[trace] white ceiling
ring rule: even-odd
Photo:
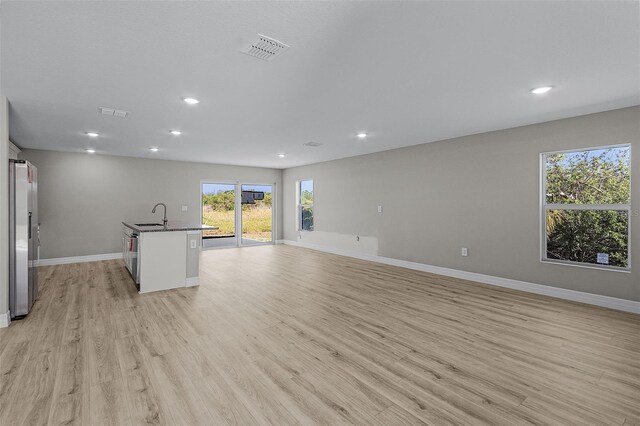
[[[11,101],[10,133],[13,141],[22,147],[82,152],[87,146],[107,154],[283,168],[640,104],[640,31],[638,2],[203,2],[1,2],[1,88]],[[265,62],[238,52],[261,33],[293,46],[273,61]],[[99,105],[131,111],[126,120],[97,114]],[[528,94],[530,88],[550,84],[557,88],[542,97]],[[191,107],[180,100],[184,96],[196,96],[202,103]],[[371,135],[363,143],[354,135],[363,129]],[[93,130],[102,135],[91,141],[83,132]],[[308,140],[324,144],[316,149],[303,146]],[[179,138],[167,133],[176,127],[184,132]],[[149,146],[160,146],[159,153],[149,153]]]

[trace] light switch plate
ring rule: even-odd
[[[466,247],[461,249],[461,254],[463,257],[467,257],[468,255],[468,250]]]
[[[379,205],[378,208],[378,213],[382,213],[383,210],[381,205]]]
[[[182,212],[184,212],[188,211],[188,209],[187,205],[182,205]]]

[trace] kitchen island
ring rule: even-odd
[[[128,269],[140,293],[145,293],[176,288],[195,286],[199,284],[199,250],[202,230],[218,229],[216,227],[201,225],[190,225],[179,222],[153,223],[122,222],[124,226],[123,233],[123,256]]]

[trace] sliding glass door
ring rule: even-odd
[[[202,248],[221,247],[234,247],[238,245],[236,230],[236,184],[212,183],[202,183],[202,223],[205,225],[214,226],[219,229],[213,230],[205,230],[202,234]]]
[[[273,242],[273,185],[261,185],[241,184],[241,245],[247,245],[264,244]]]
[[[202,231],[202,248],[234,247],[248,245],[269,244],[274,242],[274,208],[273,204],[274,196],[274,184],[246,184],[201,182],[202,224],[216,227],[219,229]]]

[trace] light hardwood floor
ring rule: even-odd
[[[0,424],[179,424],[355,424],[378,425],[415,424],[559,424],[640,425],[640,316],[398,268],[286,246],[261,247],[208,251],[201,255],[201,287],[138,295],[121,261],[107,261],[40,268],[41,291],[31,315],[0,331]]]

